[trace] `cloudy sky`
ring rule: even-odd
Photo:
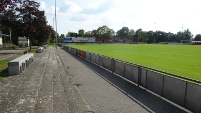
[[[56,11],[57,9],[57,30],[59,34],[66,34],[70,31],[74,32],[78,32],[79,29],[83,29],[86,31],[91,31],[101,26],[106,25],[110,28],[116,31],[120,29],[125,26],[126,27],[136,30],[140,28],[144,31],[154,30],[159,30],[167,32],[171,32],[176,33],[176,32],[184,30],[188,28],[194,35],[201,34],[201,6],[200,8],[201,0],[57,0]],[[55,0],[35,0],[41,3],[40,9],[45,11],[45,14],[50,25],[53,26],[53,18],[55,18]]]

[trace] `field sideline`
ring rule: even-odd
[[[176,74],[194,79],[201,81],[201,46],[191,45],[169,45],[149,44],[139,44],[141,45],[135,44],[89,44],[85,45],[79,44],[69,44],[67,45],[78,49],[89,51],[93,53],[98,53],[98,54],[107,56],[119,59],[125,61],[144,66],[171,73]]]

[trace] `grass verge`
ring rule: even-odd
[[[48,44],[48,46],[52,46],[52,47],[56,48],[56,44]]]
[[[8,62],[11,60],[0,60],[0,79],[1,81],[4,77],[8,77],[9,76],[8,71]]]
[[[30,49],[27,51],[31,53],[36,53],[38,48],[38,46],[33,46],[30,52]]]

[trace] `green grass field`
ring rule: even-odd
[[[76,45],[71,44],[73,45],[67,45],[69,46],[83,50],[89,51],[93,53],[97,53],[103,55],[119,59],[125,61],[144,66],[171,73],[176,74],[194,79],[201,81],[201,46],[191,45],[162,45],[156,44],[158,45],[150,44],[143,44],[139,45],[131,44],[94,44],[82,45],[74,44]]]

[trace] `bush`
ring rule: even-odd
[[[7,48],[15,49],[19,47],[13,44],[9,44],[8,43]]]

